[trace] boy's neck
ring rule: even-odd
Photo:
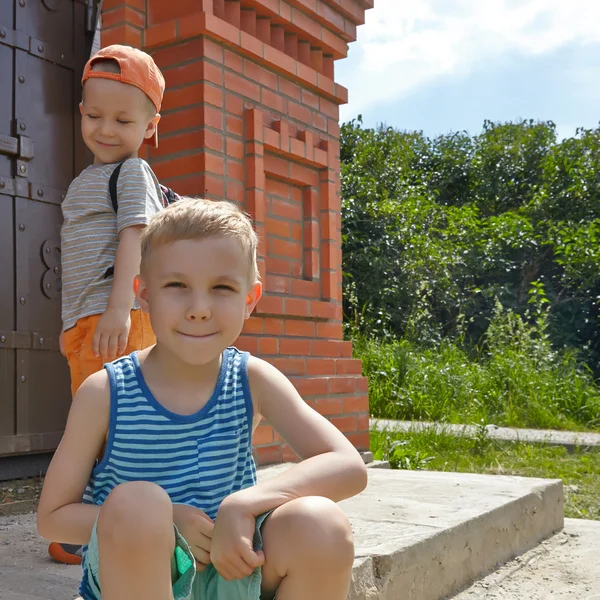
[[[96,166],[103,166],[109,164],[117,164],[125,161],[132,158],[138,158],[138,152],[135,152],[125,157],[120,160],[113,163],[106,163],[102,161],[95,155],[94,156],[94,160],[93,165]]]
[[[195,386],[209,381],[213,382],[217,380],[221,368],[222,358],[222,354],[217,357],[208,363],[203,365],[191,365],[182,361],[159,344],[158,342],[153,348],[148,351],[144,352],[144,361],[156,376],[165,382],[176,382],[185,385],[189,384]]]

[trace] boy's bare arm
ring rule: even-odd
[[[99,510],[98,506],[83,504],[82,497],[91,472],[102,447],[108,429],[110,412],[110,389],[107,373],[103,371],[95,374],[85,381],[77,393],[72,404],[63,438],[53,458],[46,475],[37,513],[38,529],[41,536],[49,540],[75,544],[87,544]]]
[[[119,354],[123,353],[127,346],[130,324],[130,312],[132,308],[134,299],[133,280],[139,272],[141,258],[140,235],[144,225],[123,228],[119,234],[119,242],[115,257],[113,283],[106,310],[99,320],[92,342],[92,348],[95,354],[107,359],[114,359]]]
[[[115,257],[115,261],[113,283],[108,303],[108,308],[131,310],[134,299],[133,281],[135,277],[139,272],[141,257],[140,235],[145,226],[139,225],[127,227],[121,230],[119,234],[119,242]]]
[[[256,516],[273,509],[293,499],[308,496],[322,496],[338,501],[360,493],[366,486],[367,474],[363,459],[353,446],[339,430],[305,403],[288,379],[274,367],[259,359],[251,357],[248,364],[250,387],[256,411],[265,417],[275,429],[303,460],[275,478],[234,494],[226,501],[241,502]]]

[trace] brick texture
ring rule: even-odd
[[[341,278],[341,227],[339,165],[339,105],[347,101],[347,91],[334,82],[334,60],[344,57],[373,0],[141,0],[104,0],[102,44],[124,43],[144,48],[153,55],[167,81],[160,125],[160,148],[150,150],[147,156],[158,177],[179,193],[235,201],[251,214],[260,237],[259,266],[265,293],[253,315],[236,344],[274,364],[290,378],[304,400],[336,425],[358,449],[368,449],[368,383],[362,375],[361,361],[352,358],[351,343],[342,340]],[[297,459],[294,453],[265,421],[254,432],[255,457],[262,464]]]

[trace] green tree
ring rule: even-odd
[[[600,369],[600,243],[600,129],[578,130],[575,136],[558,142],[553,122],[484,123],[482,133],[473,136],[460,132],[429,139],[420,132],[402,132],[388,127],[364,128],[360,119],[343,124],[341,138],[343,235],[344,307],[348,323],[376,334],[406,337],[422,343],[437,344],[440,340],[461,338],[471,348],[481,343],[498,302],[526,319],[531,284],[541,283],[549,303],[547,332],[554,347],[572,347],[598,373]]]

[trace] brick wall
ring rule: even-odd
[[[159,131],[160,148],[150,150],[148,158],[158,177],[179,193],[239,201],[252,216],[261,239],[259,267],[266,291],[237,344],[271,362],[289,376],[305,400],[332,421],[360,450],[369,448],[367,380],[362,376],[360,360],[352,359],[351,343],[342,340],[339,151],[339,105],[347,101],[347,91],[334,82],[334,61],[346,56],[348,44],[356,39],[356,26],[364,22],[364,11],[373,6],[373,0],[104,0],[102,44],[125,43],[143,48],[154,56],[167,81]],[[254,439],[259,463],[294,459],[294,454],[265,422],[258,427]]]

